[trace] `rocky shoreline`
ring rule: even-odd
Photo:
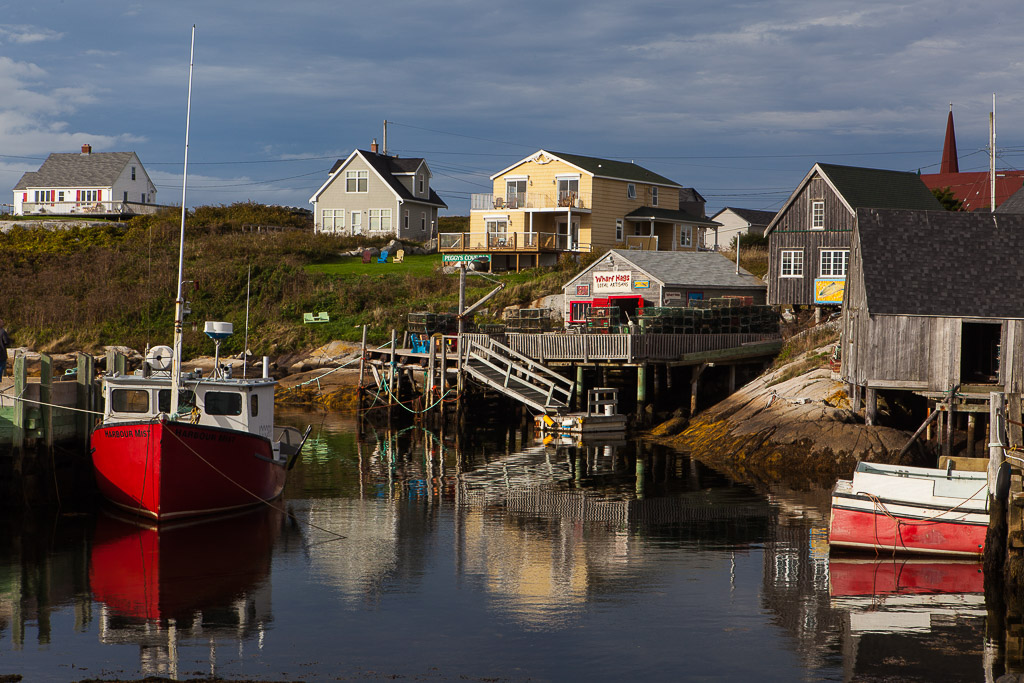
[[[661,424],[647,434],[650,439],[689,453],[694,457],[741,479],[802,485],[831,486],[837,478],[850,476],[857,462],[863,460],[894,463],[911,436],[910,432],[883,426],[866,426],[861,418],[851,410],[844,384],[836,380],[826,365],[787,379],[788,370],[810,357],[822,354],[824,348],[807,352],[790,363],[762,375],[716,405],[700,413],[690,421],[679,418]]]

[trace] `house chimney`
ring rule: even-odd
[[[378,144],[375,138],[374,138],[371,145],[371,150],[374,154],[378,153]]]
[[[83,155],[87,155],[91,154],[92,149],[90,144],[83,144],[81,148],[81,152]]]

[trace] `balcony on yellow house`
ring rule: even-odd
[[[548,193],[536,192],[497,194],[493,193],[475,193],[471,195],[471,211],[494,211],[524,210],[543,211],[574,210],[589,212],[592,207],[590,195],[574,190],[553,191]]]

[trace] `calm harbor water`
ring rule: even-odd
[[[829,558],[826,537],[828,492],[763,491],[729,479],[688,456],[623,442],[581,446],[538,442],[523,432],[475,432],[459,443],[418,428],[356,434],[355,424],[344,417],[289,413],[282,420],[315,428],[279,506],[229,518],[155,530],[101,511],[34,520],[0,538],[0,674],[22,674],[27,682],[161,676],[313,681],[407,677],[417,680],[724,680],[821,681],[825,680],[980,681],[992,676],[995,657],[986,645],[986,608],[978,564]]]

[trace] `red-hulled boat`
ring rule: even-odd
[[[181,406],[175,415],[170,412],[171,373],[155,371],[133,375],[108,375],[103,378],[105,409],[103,422],[90,435],[95,478],[102,496],[124,509],[158,520],[222,512],[273,500],[282,493],[289,461],[297,454],[303,440],[296,429],[273,427],[275,381],[268,378],[236,380],[222,375],[208,380],[195,373],[182,374]]]
[[[121,375],[109,368],[103,379],[104,419],[91,435],[92,458],[98,487],[105,497],[122,508],[158,520],[222,512],[262,503],[280,496],[284,486],[286,469],[293,463],[305,439],[293,428],[277,428],[273,426],[275,381],[268,376],[266,358],[261,379],[234,379],[232,369],[219,364],[219,343],[234,330],[230,322],[206,322],[205,333],[215,341],[217,351],[213,376],[206,379],[201,372],[182,373],[183,322],[188,309],[183,290],[188,142],[188,124],[186,120],[186,141],[173,347],[159,346],[148,352],[144,367],[133,375]],[[188,111],[191,103],[191,67],[190,63]]]
[[[889,465],[861,462],[857,467],[852,480],[838,480],[832,494],[829,542],[834,547],[894,552],[978,557],[983,554],[989,518],[987,473]]]

